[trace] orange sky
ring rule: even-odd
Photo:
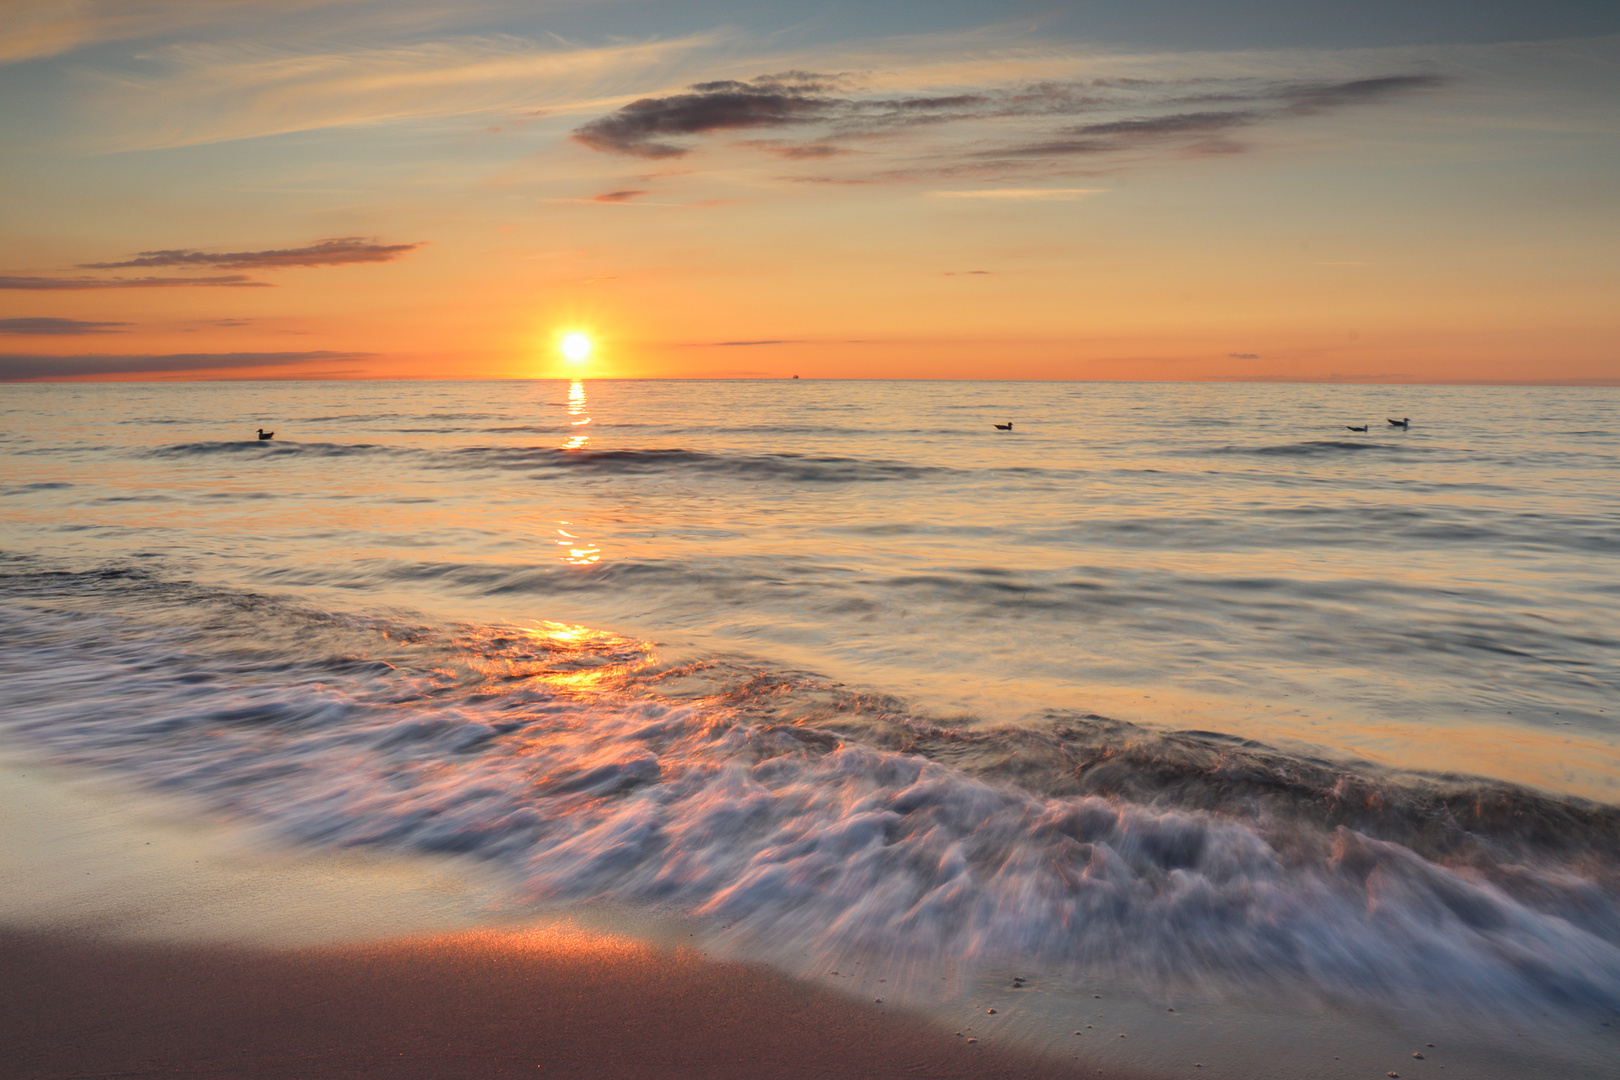
[[[1620,382],[1620,241],[1614,194],[1620,47],[1613,35],[1408,43],[1397,26],[1370,44],[1302,28],[1291,42],[1143,43],[1088,37],[1083,12],[1053,28],[998,20],[992,8],[902,35],[835,19],[815,32],[727,23],[728,8],[693,4],[638,33],[633,2],[542,15],[524,6],[310,0],[269,9],[238,3],[19,2],[0,13],[7,216],[0,223],[0,378],[731,376]],[[590,361],[570,366],[556,345],[572,329],[594,338]]]

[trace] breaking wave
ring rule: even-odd
[[[1015,959],[1081,980],[1105,973],[1206,989],[1512,1012],[1620,1009],[1620,809],[1463,776],[1420,776],[1310,757],[1205,731],[1159,732],[1091,715],[1053,713],[1029,730],[970,730],[911,714],[901,700],[725,655],[665,662],[648,644],[575,626],[427,626],[319,612],[257,595],[116,572],[0,574],[0,715],[8,732],[64,762],[119,771],[200,798],[304,845],[461,853],[494,867],[521,901],[612,902],[712,920],[740,950],[785,962],[814,964],[853,954],[926,966],[943,958],[969,965]]]

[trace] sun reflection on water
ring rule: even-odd
[[[576,378],[570,383],[567,410],[573,432],[559,448],[565,451],[575,451],[588,449],[590,438],[588,427],[592,419],[586,414],[587,400],[584,381]],[[573,522],[558,519],[556,532],[558,537],[554,542],[563,549],[562,561],[572,565],[585,566],[600,563],[601,549],[593,543],[580,537]]]
[[[587,402],[584,381],[575,379],[570,383],[567,410],[572,428],[577,429],[583,428],[591,423],[591,418],[585,412]],[[588,431],[582,430],[575,430],[560,448],[564,450],[579,450],[589,446],[590,438]]]
[[[567,527],[573,527],[571,522],[559,520],[556,532],[560,538],[554,542],[564,549],[561,560],[572,565],[592,565],[601,561],[601,549],[593,543],[567,531]]]
[[[584,694],[620,689],[654,663],[652,643],[574,624],[543,621],[530,628],[500,626],[478,629],[457,640],[467,665],[493,685],[518,680],[540,680],[559,693]]]

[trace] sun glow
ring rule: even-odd
[[[574,332],[567,335],[561,340],[560,349],[565,358],[573,363],[582,363],[589,357],[593,347],[591,340],[583,333]]]

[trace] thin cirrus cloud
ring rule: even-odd
[[[1107,189],[1097,188],[991,188],[972,190],[944,190],[927,192],[930,196],[940,198],[1002,201],[1011,200],[1071,200],[1102,193]]]
[[[324,351],[303,352],[270,352],[198,353],[156,355],[88,354],[58,356],[33,354],[0,353],[0,381],[12,381],[83,376],[144,374],[289,366],[317,360],[357,360],[366,358],[371,354]]]
[[[649,193],[646,189],[625,189],[602,193],[591,198],[590,201],[600,203],[623,203],[632,201]]]
[[[107,289],[185,287],[229,287],[238,288],[269,287],[268,283],[251,279],[243,275],[219,275],[204,277],[149,277],[127,278],[10,276],[0,275],[0,290],[43,291],[67,291]]]
[[[360,6],[359,0],[285,0],[273,6],[255,0],[218,0],[177,2],[161,0],[5,0],[0,3],[0,64],[59,55],[86,46],[110,41],[140,39],[178,32],[196,32],[210,23],[223,24],[234,18],[308,14],[312,9]]]
[[[1168,148],[1181,153],[1242,150],[1230,137],[1240,129],[1292,118],[1313,117],[1351,107],[1389,102],[1444,85],[1444,79],[1430,74],[1401,74],[1352,79],[1271,80],[1252,77],[1058,80],[977,88],[969,92],[861,95],[851,90],[846,76],[792,71],[749,79],[694,83],[683,92],[639,99],[576,128],[572,138],[595,151],[646,159],[676,158],[690,154],[706,139],[730,134],[780,131],[803,133],[797,141],[755,138],[737,145],[804,160],[837,155],[881,140],[885,146],[940,130],[966,129],[947,146],[935,145],[913,169],[890,175],[1015,173],[1035,163],[1057,164],[1076,157]],[[1068,197],[1090,191],[1063,189]]]
[[[219,253],[179,249],[144,251],[129,260],[80,264],[81,269],[110,269],[176,267],[207,267],[217,269],[268,269],[327,266],[392,261],[420,247],[420,243],[382,244],[366,238],[349,237],[324,240],[298,248]]]
[[[501,35],[457,38],[408,44],[316,50],[307,47],[233,43],[176,45],[152,52],[138,69],[101,71],[93,75],[84,138],[93,149],[131,150],[183,146],[328,128],[488,113],[587,110],[624,93],[627,84],[666,81],[695,54],[720,42],[715,34],[700,34],[670,40],[585,47]]]
[[[89,321],[64,318],[38,317],[0,318],[0,334],[32,336],[75,336],[121,332],[121,328],[129,326],[129,322]]]

